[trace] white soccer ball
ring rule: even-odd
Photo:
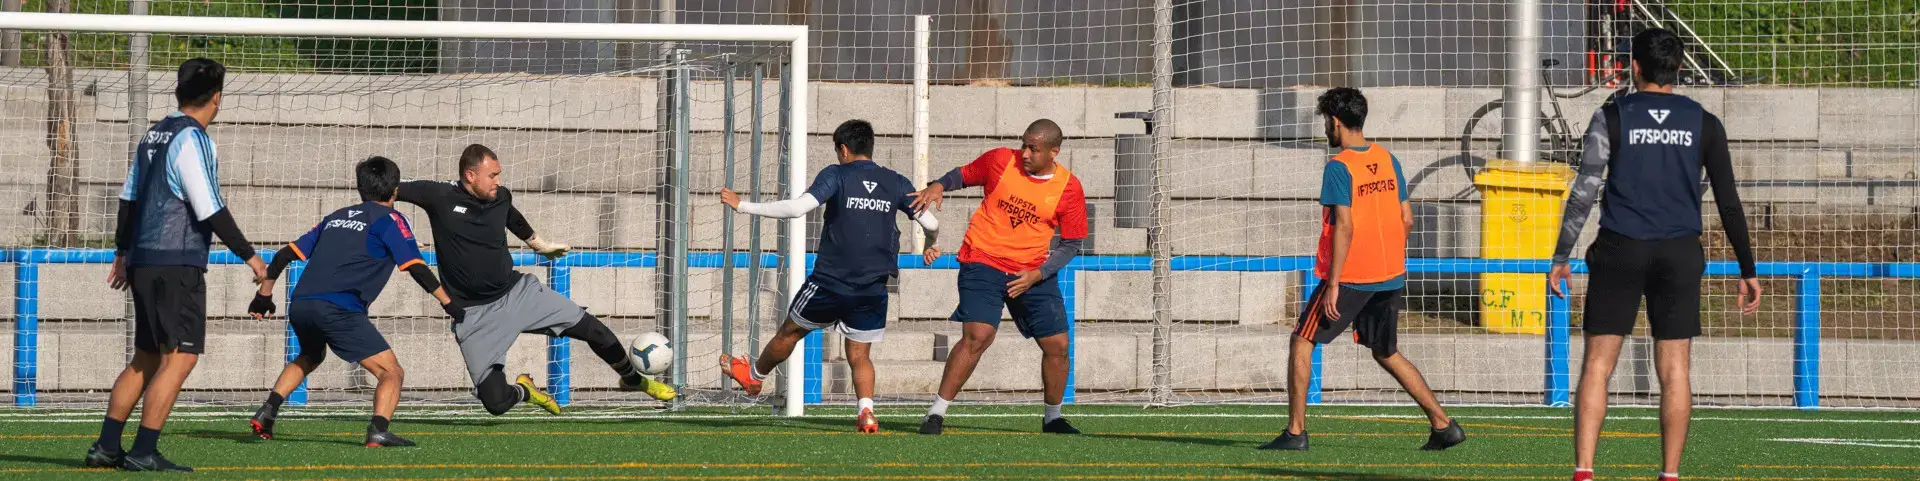
[[[671,344],[669,339],[663,335],[656,332],[645,332],[639,336],[632,342],[630,350],[632,355],[640,364],[640,369],[643,373],[651,375],[658,375],[666,373],[671,366],[674,358]]]

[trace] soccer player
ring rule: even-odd
[[[983,353],[995,340],[1003,307],[1010,312],[1021,335],[1036,341],[1041,350],[1044,411],[1042,430],[1047,433],[1080,434],[1060,413],[1068,367],[1069,327],[1056,274],[1078,254],[1088,233],[1084,192],[1076,176],[1055,161],[1064,140],[1061,128],[1050,119],[1033,121],[1023,133],[1021,149],[992,149],[967,165],[953,170],[915,194],[914,210],[938,209],[945,191],[981,185],[987,195],[971,218],[958,255],[961,266],[958,276],[959,303],[950,320],[962,323],[963,335],[946,362],[937,397],[923,421],[919,433],[935,435],[942,433],[946,411],[975,369]],[[1057,229],[1062,242],[1048,250]]]
[[[879,430],[873,411],[874,371],[870,356],[871,343],[881,342],[886,325],[887,279],[898,275],[899,232],[892,216],[897,212],[906,214],[927,232],[923,261],[930,264],[939,254],[933,246],[939,225],[933,215],[909,210],[913,185],[906,177],[871,161],[875,140],[873,125],[863,120],[848,120],[835,129],[833,138],[838,164],[825,167],[806,192],[794,199],[769,203],[742,202],[737,194],[723,188],[720,201],[736,210],[751,215],[778,218],[796,218],[824,205],[826,209],[818,254],[810,278],[794,300],[778,333],[764,346],[758,359],[752,361],[721,355],[722,368],[750,395],[758,395],[764,377],[790,356],[796,343],[813,330],[832,328],[842,334],[858,400],[857,431],[872,434]]]
[[[1286,431],[1259,449],[1307,451],[1309,438],[1305,429],[1306,391],[1311,375],[1311,354],[1315,345],[1331,342],[1351,325],[1356,332],[1356,342],[1369,348],[1376,363],[1395,378],[1427,415],[1432,429],[1424,450],[1443,450],[1465,441],[1464,430],[1446,415],[1416,367],[1397,350],[1397,321],[1404,293],[1406,241],[1413,219],[1401,166],[1396,157],[1382,146],[1368,141],[1362,132],[1367,115],[1367,100],[1357,88],[1334,88],[1319,96],[1317,110],[1323,118],[1330,147],[1340,150],[1324,164],[1321,197],[1324,215],[1314,274],[1320,280],[1290,338],[1288,380],[1289,419]]]
[[[84,464],[91,467],[117,466],[128,471],[193,471],[190,467],[172,463],[157,452],[157,441],[182,385],[205,349],[205,275],[212,235],[218,235],[232,253],[252,267],[256,283],[265,277],[266,266],[243,235],[219,194],[216,147],[204,130],[220,111],[225,67],[211,59],[197,58],[184,62],[178,70],[175,96],[181,107],[150,128],[133,153],[128,175],[121,192],[115,236],[116,252],[108,283],[116,290],[131,287],[135,311],[134,356],[115,381],[99,438],[88,450]],[[139,401],[146,400],[132,451],[123,451],[121,440],[126,421]]]
[[[452,327],[477,395],[488,412],[500,416],[520,402],[530,403],[556,415],[562,410],[553,397],[537,388],[530,375],[522,374],[510,384],[503,373],[508,351],[522,332],[581,339],[620,376],[619,389],[644,392],[661,401],[676,397],[673,387],[646,378],[626,347],[604,323],[566,297],[547,288],[537,276],[515,272],[505,236],[508,230],[546,258],[558,258],[570,250],[568,246],[542,240],[512,203],[512,193],[498,182],[502,170],[496,153],[484,146],[474,143],[463,150],[458,163],[461,180],[452,183],[420,180],[401,183],[397,199],[420,206],[427,214],[433,232],[443,285],[456,304],[464,309],[463,319]]]
[[[1691,414],[1690,339],[1700,334],[1701,287],[1705,264],[1701,236],[1702,173],[1710,181],[1721,223],[1740,266],[1739,292],[1744,313],[1756,312],[1761,294],[1745,218],[1732,169],[1724,124],[1694,100],[1672,93],[1687,47],[1672,31],[1656,28],[1640,32],[1632,39],[1631,67],[1638,92],[1618,96],[1593,114],[1586,133],[1581,166],[1567,203],[1548,281],[1554,296],[1564,296],[1562,284],[1572,273],[1567,261],[1603,185],[1599,236],[1585,253],[1590,275],[1584,312],[1585,362],[1575,403],[1574,481],[1592,480],[1595,454],[1607,407],[1608,386],[1624,337],[1633,331],[1643,296],[1655,347],[1656,369],[1661,385],[1660,415],[1662,450],[1661,480],[1676,480]]]
[[[376,377],[374,410],[363,445],[370,447],[403,447],[415,444],[390,432],[389,425],[398,401],[404,372],[389,345],[367,316],[369,308],[385,287],[392,269],[407,271],[419,285],[439,301],[444,311],[458,323],[465,312],[455,306],[423,259],[407,219],[392,208],[400,180],[399,167],[386,157],[373,156],[356,165],[357,188],[363,202],[332,212],[306,234],[278,251],[248,310],[257,318],[271,317],[276,307],[271,296],[276,279],[296,257],[308,262],[304,279],[293,290],[288,317],[301,346],[299,357],[286,364],[271,392],[250,420],[252,431],[263,439],[271,439],[278,411],[285,399],[325,358],[328,346],[344,361],[359,364]]]

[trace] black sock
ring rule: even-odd
[[[524,386],[516,384],[513,386],[519,391],[520,395],[520,402],[529,402],[531,399],[531,391]]]
[[[136,438],[131,451],[127,454],[135,456],[149,455],[156,454],[157,444],[160,434],[160,430],[147,428],[143,426],[137,430]]]
[[[106,417],[103,421],[100,434],[96,444],[104,448],[111,448],[110,451],[123,451],[122,440],[125,422],[124,420],[116,420],[110,417]]]
[[[269,395],[266,401],[266,405],[277,411],[278,408],[281,407],[285,400],[283,396],[276,392],[270,391]]]
[[[370,424],[370,431],[377,432],[388,432],[390,425],[390,420],[385,417],[376,415],[371,417]]]

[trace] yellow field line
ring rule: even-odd
[[[728,475],[706,476],[671,475],[597,475],[593,476],[485,477],[381,478],[331,478],[335,479],[434,480],[528,481],[548,479],[590,481],[632,480],[703,481],[940,481],[963,480],[998,481],[1027,480],[1113,481],[1229,481],[1272,480],[1345,480],[1354,479],[1377,480],[1564,480],[1564,475],[1403,475],[1363,473],[1330,473],[1307,475],[1273,474],[1199,475]],[[1840,477],[1758,477],[1746,476],[1730,477],[1689,475],[1689,479],[1707,481],[1907,481],[1894,478]],[[1635,479],[1627,476],[1599,477],[1599,479]]]
[[[1563,464],[1479,463],[1086,463],[1052,462],[923,463],[830,464],[778,463],[657,463],[629,462],[588,464],[534,463],[371,464],[367,465],[337,464],[297,466],[204,466],[196,469],[212,472],[287,472],[353,470],[488,470],[530,469],[567,470],[674,469],[977,469],[1002,468],[1269,468],[1275,469],[1296,468],[1496,468],[1519,469],[1558,468]],[[1740,469],[1773,470],[1777,469],[1866,470],[1920,470],[1918,465],[1738,465]],[[689,477],[689,479],[838,479],[831,475],[714,475]],[[1008,476],[938,475],[844,475],[890,479],[909,479],[931,476],[937,478],[1004,479]],[[0,473],[62,473],[106,471],[99,469],[77,468],[17,469],[0,469]],[[1105,475],[1036,475],[1032,476],[1014,476],[1010,479],[1044,478],[1059,479],[1108,479],[1114,477]],[[1766,480],[1864,479],[1851,477],[1831,478],[1742,476],[1736,479]],[[1638,469],[1655,467],[1651,465],[1605,465],[1610,469]],[[1175,475],[1131,475],[1122,478],[1167,479]],[[1224,475],[1190,475],[1198,479],[1235,479]],[[1711,477],[1689,476],[1690,479],[1715,479]],[[1508,476],[1517,479],[1532,478]]]
[[[851,432],[807,431],[719,432],[673,431],[648,432],[630,431],[451,431],[447,432],[408,432],[406,436],[445,436],[456,437],[517,435],[561,437],[610,436],[878,436],[918,436],[911,432],[886,432],[867,434]],[[1220,437],[1243,436],[1275,436],[1278,432],[1129,432],[1103,435],[1110,437],[1138,436],[1143,437]],[[0,435],[0,440],[56,440],[97,438],[97,434],[64,434],[30,435]],[[962,431],[947,431],[945,435],[966,436],[1041,436],[1047,434],[1036,432]],[[1338,437],[1425,437],[1425,433],[1314,433],[1315,436]],[[1566,437],[1566,433],[1488,433],[1471,435],[1475,437]],[[329,433],[281,433],[288,437],[320,437],[347,438],[364,436],[364,433],[350,432]],[[176,435],[193,438],[230,439],[254,437],[249,433],[227,434],[184,434]],[[1630,437],[1658,437],[1652,433],[1605,433],[1609,436]]]
[[[1791,469],[1795,470],[1802,469],[1845,470],[1911,470],[1920,471],[1920,465],[1737,465],[1743,469]]]
[[[1572,435],[1572,429],[1568,428],[1529,426],[1523,426],[1462,422],[1460,426],[1469,427],[1490,428],[1554,432],[1568,435]],[[1372,421],[1393,423],[1431,425],[1427,421],[1400,419],[1391,419],[1368,417],[1327,416],[1336,419],[1360,421]],[[1657,437],[1658,433],[1607,432],[1603,431],[1602,436],[1621,437]]]

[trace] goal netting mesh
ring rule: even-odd
[[[517,268],[566,293],[610,325],[624,341],[646,331],[674,333],[673,284],[688,285],[685,332],[675,337],[685,367],[669,376],[691,403],[725,402],[715,358],[722,352],[746,353],[773,325],[753,322],[783,309],[779,222],[726,215],[716,193],[725,186],[762,201],[778,197],[785,186],[782,95],[787,45],[768,42],[686,42],[341,38],[246,35],[144,35],[149,54],[137,65],[130,54],[132,34],[27,31],[18,66],[0,68],[0,139],[10,174],[0,191],[9,212],[1,240],[11,253],[8,274],[34,258],[32,271],[10,276],[29,303],[6,303],[16,319],[35,316],[38,403],[100,402],[133,350],[130,300],[107,286],[116,198],[128,168],[131,139],[174,110],[175,69],[186,58],[208,56],[229,66],[221,111],[208,131],[217,148],[220,191],[241,227],[264,255],[300,236],[329,211],[358,203],[352,165],[373,154],[398,161],[405,179],[458,180],[458,156],[468,144],[485,144],[500,155],[503,183],[542,238],[573,246],[571,257],[545,263],[510,236]],[[261,322],[246,316],[252,276],[217,244],[207,283],[207,348],[180,399],[188,403],[252,402],[265,395],[291,351],[284,317]],[[397,272],[370,313],[407,370],[405,399],[410,402],[468,402],[471,383],[437,302]],[[530,374],[542,385],[565,384],[571,402],[612,403],[651,401],[642,395],[616,392],[616,376],[581,342],[557,351],[546,336],[528,334],[509,351],[507,375]],[[330,356],[302,389],[307,402],[365,402],[375,381],[370,374]],[[419,207],[401,203],[425,252],[435,251],[436,235]],[[666,279],[676,237],[687,244],[689,268]],[[676,214],[674,192],[684,182],[689,208]],[[302,263],[296,262],[281,285],[297,282]],[[684,149],[686,172],[675,176],[675,160]],[[741,254],[723,263],[718,251]]]
[[[1543,0],[1537,39],[1540,112],[1537,164],[1507,167],[1505,92],[1514,82],[1512,1],[1172,2],[1169,71],[1156,75],[1152,2],[679,1],[671,12],[633,2],[372,2],[358,11],[297,2],[154,1],[154,14],[500,21],[808,25],[810,29],[810,122],[808,178],[833,158],[827,132],[847,118],[875,122],[878,162],[914,177],[914,15],[931,15],[928,180],[996,147],[1013,147],[1028,121],[1054,118],[1069,135],[1061,158],[1088,190],[1092,237],[1072,273],[1075,403],[1284,403],[1287,335],[1300,314],[1320,228],[1320,173],[1329,153],[1313,99],[1331,85],[1362,87],[1371,102],[1367,134],[1399,157],[1416,215],[1399,346],[1447,403],[1543,404],[1579,381],[1584,270],[1575,274],[1562,345],[1543,279],[1564,191],[1591,113],[1618,88],[1634,31],[1654,25],[1676,30],[1691,45],[1680,91],[1724,119],[1767,294],[1756,315],[1737,314],[1732,255],[1709,197],[1703,240],[1711,263],[1691,381],[1703,405],[1915,407],[1920,395],[1920,280],[1913,247],[1920,238],[1920,13],[1911,2],[1760,0]],[[664,59],[659,42],[486,41],[155,36],[150,115],[164,113],[171,63],[203,54],[235,65],[228,109],[212,132],[222,151],[222,180],[244,228],[262,244],[289,239],[332,206],[351,201],[349,162],[372,153],[396,158],[413,178],[450,178],[458,147],[477,141],[502,152],[506,178],[538,231],[589,253],[661,253],[666,116]],[[729,177],[740,191],[757,164],[763,197],[779,196],[778,86],[770,80],[756,96],[743,72],[730,97],[717,82],[727,63],[779,77],[780,45],[681,42],[692,53],[690,271],[672,276],[650,266],[572,269],[571,294],[627,336],[660,325],[663,285],[689,285],[688,382],[697,402],[750,405],[722,386],[710,360],[729,336],[737,353],[748,352],[752,325],[767,339],[784,306],[774,268],[761,273],[760,296],[749,296],[744,265],[731,283],[707,254],[726,252],[723,211],[709,194]],[[31,32],[4,86],[9,248],[103,247],[127,146],[125,35],[77,35],[75,78],[77,170],[50,173],[43,35]],[[127,351],[124,298],[105,289],[105,264],[39,265],[42,398],[96,402]],[[873,350],[882,402],[930,401],[959,330],[953,324],[955,270],[904,268],[893,294],[888,338]],[[238,319],[248,287],[239,267],[214,267],[212,346],[185,399],[254,398],[284,360],[278,325]],[[409,371],[409,399],[467,400],[454,348],[432,306],[401,277],[375,310]],[[1406,402],[1396,383],[1345,335],[1317,355],[1316,402]],[[1003,337],[984,357],[961,402],[1036,402],[1040,351],[1003,323]],[[1618,402],[1647,404],[1658,391],[1645,325],[1626,344],[1612,384]],[[1151,151],[1142,123],[1114,115],[1153,110],[1154,80],[1171,85],[1163,188],[1156,193],[1147,163],[1118,145]],[[610,392],[611,374],[580,345],[571,350],[575,402],[646,402]],[[814,398],[833,405],[854,398],[839,339],[827,335]],[[939,246],[954,253],[981,195],[975,188],[948,196]],[[333,363],[314,381],[312,393],[358,402],[368,381]],[[540,374],[548,364],[545,340],[530,337],[515,347],[514,370]],[[72,185],[72,224],[49,225],[50,186]],[[1156,243],[1170,244],[1170,289],[1156,294],[1151,266]],[[734,172],[727,176],[721,111],[734,99]],[[1165,235],[1149,236],[1151,194],[1167,198]],[[748,252],[750,221],[738,216],[732,252]],[[761,250],[776,253],[776,223],[764,222]],[[765,122],[757,151],[747,132],[754,117]],[[1155,296],[1171,309],[1155,335]],[[810,250],[819,227],[816,213],[805,235]],[[1576,260],[1599,229],[1588,224]]]

